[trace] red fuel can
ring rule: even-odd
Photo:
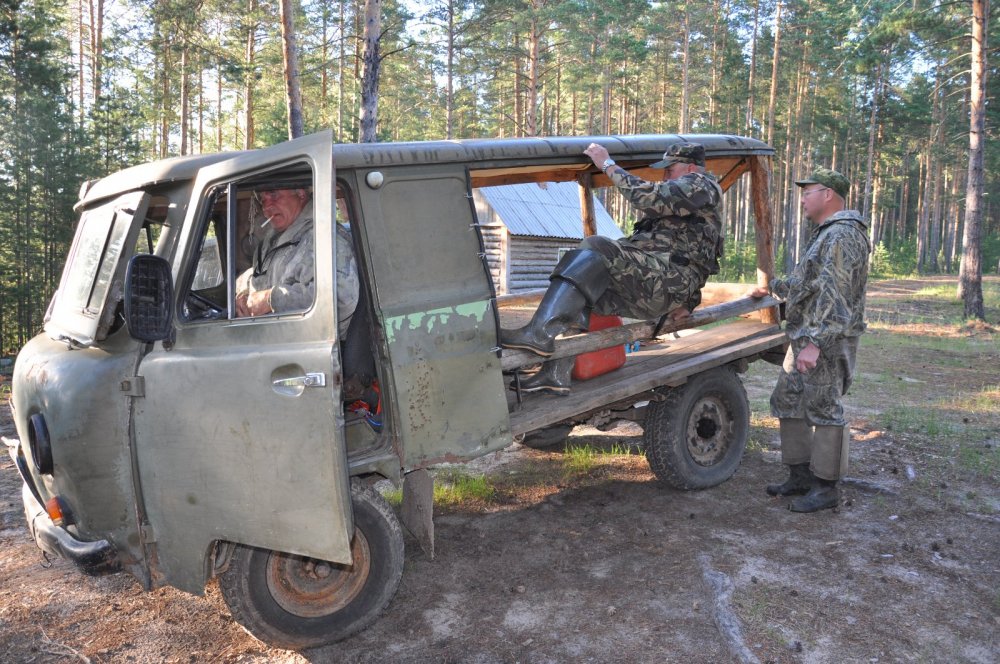
[[[619,368],[625,364],[626,358],[624,346],[620,344],[615,346],[582,354],[577,357],[572,374],[573,380],[588,380]],[[623,322],[621,317],[601,315],[592,313],[590,317],[589,331],[594,331],[621,326]]]

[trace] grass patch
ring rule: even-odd
[[[944,420],[937,411],[921,406],[895,405],[882,412],[881,418],[884,428],[890,431],[905,433],[919,433],[933,438],[956,433],[957,427],[951,423]]]
[[[994,351],[1000,347],[1000,339],[992,341],[962,336],[952,336],[936,335],[932,333],[917,333],[913,331],[909,331],[905,334],[897,332],[893,323],[878,323],[872,322],[868,328],[875,333],[862,336],[861,346],[872,346],[885,349],[912,349],[936,352],[959,353],[977,353]],[[936,360],[929,356],[926,360]]]
[[[1000,415],[1000,385],[987,385],[980,392],[955,401],[955,407],[978,413],[992,413]]]
[[[452,469],[435,474],[434,495],[434,501],[435,505],[455,506],[472,502],[490,503],[496,495],[496,488],[485,475],[471,475],[459,470]]]
[[[401,506],[403,493],[401,489],[397,489],[393,488],[382,492],[381,495],[390,505],[397,508]]]
[[[913,293],[913,299],[919,300],[924,299],[932,299],[949,302],[961,302],[957,296],[957,288],[955,284],[943,284],[939,285],[925,287],[918,290]]]
[[[568,475],[581,475],[590,474],[597,466],[611,462],[618,457],[627,457],[633,455],[633,449],[627,445],[615,443],[608,449],[597,448],[589,444],[579,445],[567,445],[564,451],[562,459],[564,473]]]
[[[985,478],[997,478],[1000,474],[1000,450],[994,444],[978,443],[961,443],[958,452],[958,464],[962,470],[979,475]]]
[[[593,469],[597,462],[599,451],[589,444],[580,446],[574,445],[567,446],[564,452],[563,459],[564,471],[568,474],[587,474]]]
[[[963,301],[957,296],[957,286],[954,282],[921,288],[913,293],[913,297],[919,300],[934,300],[951,304],[963,305]],[[985,307],[990,308],[1000,306],[1000,283],[983,279],[982,286]]]
[[[497,495],[497,489],[490,479],[482,475],[471,475],[460,469],[442,469],[434,472],[434,495],[433,499],[435,506],[448,506],[452,507],[470,504],[492,503]],[[392,505],[397,507],[401,506],[403,493],[402,489],[390,489],[381,495]]]

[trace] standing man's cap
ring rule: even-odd
[[[703,167],[705,166],[705,152],[704,148],[701,144],[693,143],[679,143],[670,146],[665,152],[662,160],[651,165],[650,168],[666,168],[676,163],[683,163],[694,164]]]
[[[800,188],[810,184],[820,184],[832,190],[842,198],[846,200],[850,187],[850,182],[845,176],[834,170],[821,167],[814,170],[810,176],[804,179],[794,181]]]

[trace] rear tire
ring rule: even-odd
[[[344,565],[253,547],[236,545],[227,569],[219,578],[220,589],[234,619],[253,636],[271,645],[296,650],[314,647],[341,640],[363,629],[372,623],[393,598],[402,576],[404,549],[402,530],[394,511],[376,491],[355,481],[351,487],[355,532],[352,542],[353,565]]]
[[[682,490],[702,489],[718,485],[731,477],[739,466],[746,445],[749,427],[749,406],[745,390],[734,370],[724,366],[693,376],[686,384],[671,390],[664,401],[654,402],[649,405],[644,426],[644,449],[651,469],[660,481]]]

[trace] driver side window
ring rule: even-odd
[[[303,165],[219,185],[211,191],[201,228],[196,260],[189,269],[182,317],[188,320],[216,320],[304,312],[312,306],[315,296],[314,242],[311,173]]]

